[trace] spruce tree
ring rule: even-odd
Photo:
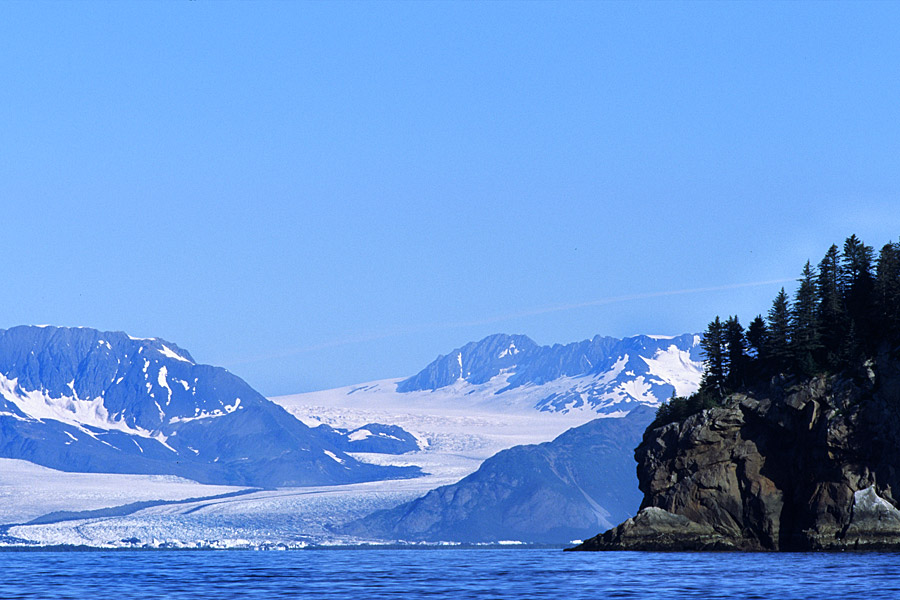
[[[765,318],[758,314],[745,331],[735,315],[722,322],[718,316],[708,326],[700,341],[705,357],[705,368],[699,393],[687,399],[672,400],[680,408],[671,414],[700,410],[709,403],[717,403],[727,392],[751,386],[776,373],[812,376],[826,369],[832,372],[858,366],[860,360],[879,357],[883,348],[900,354],[900,242],[885,244],[875,262],[873,249],[852,235],[845,241],[842,252],[834,244],[816,268],[806,261],[792,303],[784,288],[780,290]]]
[[[751,322],[747,329],[746,338],[749,346],[750,356],[759,361],[765,360],[766,350],[766,344],[768,337],[768,331],[764,320],[761,315],[757,315]]]
[[[768,357],[770,367],[777,373],[783,373],[790,372],[793,362],[790,342],[791,320],[790,306],[786,292],[783,287],[776,297],[768,314],[768,330],[769,334],[768,345]]]
[[[746,332],[746,339],[748,346],[748,352],[747,369],[749,376],[757,378],[768,371],[767,354],[768,330],[762,315],[757,315],[750,323]]]
[[[705,365],[701,387],[701,392],[711,393],[718,398],[724,397],[726,378],[726,367],[725,326],[717,315],[714,321],[710,322],[705,332],[701,338],[700,344],[705,356]]]
[[[880,251],[876,267],[875,290],[876,313],[881,323],[879,341],[887,341],[893,344],[900,342],[900,302],[900,242],[886,244]]]
[[[858,354],[870,351],[874,332],[873,308],[874,302],[874,277],[872,272],[873,248],[864,244],[853,234],[845,241],[842,260],[842,270],[841,275],[844,292],[845,305],[849,322],[855,333],[856,359],[862,358]]]
[[[844,306],[843,283],[840,253],[836,245],[832,245],[818,266],[818,273],[816,279],[816,288],[818,300],[818,311],[821,329],[822,351],[817,361],[821,365],[833,369],[840,367],[842,350],[849,328],[849,324]]]
[[[730,316],[724,324],[724,343],[726,350],[726,366],[727,370],[726,383],[729,389],[737,389],[744,386],[747,370],[746,340],[743,328],[739,321],[737,316]]]
[[[822,347],[818,309],[816,294],[815,274],[808,260],[802,273],[795,296],[791,312],[791,328],[790,332],[791,350],[796,368],[802,373],[809,375],[816,373],[818,369],[816,359]]]

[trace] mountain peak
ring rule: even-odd
[[[462,381],[477,385],[488,381],[503,371],[513,368],[540,347],[526,335],[514,335],[498,333],[486,337],[476,342],[470,342],[444,355],[439,356],[418,374],[398,384],[398,391],[435,390]]]
[[[104,332],[88,328],[20,326],[0,331],[0,457],[24,459],[45,466],[70,471],[174,474],[207,483],[272,486],[322,484],[410,476],[411,470],[362,464],[336,446],[333,438],[312,430],[253,389],[246,382],[222,368],[195,363],[189,352],[161,338],[135,338],[122,332]]]
[[[688,333],[676,336],[638,335],[622,339],[598,335],[588,340],[542,347],[524,335],[495,334],[465,345],[437,358],[420,372],[396,385],[398,392],[433,391],[453,385],[471,386],[475,389],[489,385],[495,394],[509,393],[518,388],[532,389],[554,383],[544,396],[536,399],[536,406],[542,410],[565,411],[582,407],[590,407],[608,412],[628,411],[638,404],[656,405],[675,394],[689,394],[698,387],[702,370],[698,335]]]

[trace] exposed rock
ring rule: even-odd
[[[517,446],[501,452],[486,460],[476,472],[454,484],[438,488],[415,500],[390,509],[380,511],[336,528],[339,533],[366,539],[421,541],[493,542],[511,540],[533,543],[569,543],[574,539],[582,539],[633,514],[641,501],[634,470],[628,467],[631,452],[655,414],[650,407],[639,407],[623,418],[600,418],[565,432],[552,441],[536,445]]]
[[[716,532],[713,527],[695,522],[682,515],[677,515],[656,507],[648,507],[643,509],[634,517],[627,520],[618,526],[590,540],[593,544],[590,549],[665,551],[672,550],[731,550],[736,549],[730,539]]]
[[[667,549],[808,550],[858,548],[900,548],[900,513],[897,509],[900,475],[900,364],[882,355],[876,368],[869,364],[857,374],[815,378],[800,384],[775,380],[766,390],[730,396],[722,405],[691,416],[683,421],[648,430],[635,452],[640,489],[645,495],[638,516],[586,542],[575,549]]]

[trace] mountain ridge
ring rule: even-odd
[[[122,332],[104,332],[88,328],[20,326],[0,331],[0,457],[25,459],[40,465],[69,471],[174,474],[205,483],[266,486],[303,485],[349,482],[418,475],[418,469],[377,466],[359,462],[335,444],[335,432],[314,431],[223,368],[195,363],[189,352],[161,338],[135,338]]]
[[[562,411],[585,407],[609,414],[614,406],[626,412],[639,404],[655,404],[674,395],[689,395],[699,386],[702,367],[698,335],[689,333],[676,336],[660,336],[638,335],[620,339],[601,335],[578,342],[540,346],[525,335],[493,334],[477,342],[469,342],[445,355],[441,355],[416,374],[397,383],[396,391],[400,393],[436,391],[456,385],[483,386],[494,383],[494,394],[500,395],[525,387],[532,388],[566,378],[575,380],[572,389],[552,392],[535,403],[537,410]]]

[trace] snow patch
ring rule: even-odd
[[[167,367],[164,365],[160,367],[158,374],[158,384],[162,387],[167,391],[167,396],[166,405],[169,406],[171,402],[172,396],[172,390],[169,385],[167,379]]]
[[[166,357],[170,358],[191,364],[195,364],[190,360],[180,355],[173,350],[168,347],[164,344],[161,344],[162,349],[158,351]]]
[[[345,464],[345,460],[342,459],[332,452],[327,450],[323,450],[324,453],[335,461],[341,464]]]
[[[503,358],[510,355],[517,355],[520,351],[516,347],[514,342],[511,342],[509,348],[505,349],[499,354],[498,358]]]
[[[360,429],[353,432],[348,436],[348,440],[351,442],[363,440],[367,438],[372,436],[372,434],[369,430],[365,429]]]
[[[0,373],[0,395],[30,419],[39,421],[52,420],[76,426],[80,430],[93,436],[86,426],[104,430],[114,430],[141,437],[157,439],[160,435],[142,428],[128,425],[122,418],[116,419],[106,410],[102,397],[91,399],[80,399],[74,389],[74,382],[69,382],[69,388],[74,391],[71,396],[63,395],[53,398],[44,390],[25,390],[20,387],[17,379],[9,379]]]
[[[672,344],[665,350],[658,350],[652,358],[640,357],[648,365],[650,374],[669,384],[674,386],[676,395],[685,397],[690,395],[698,389],[702,378],[703,366],[702,362],[691,360],[690,351],[680,350],[676,345]]]
[[[241,399],[236,397],[234,404],[230,405],[224,405],[222,409],[216,409],[212,411],[200,411],[199,408],[195,408],[195,416],[191,417],[173,417],[169,419],[169,423],[183,423],[203,419],[220,417],[232,413],[240,408]]]
[[[625,396],[632,398],[643,403],[654,404],[658,403],[658,399],[653,395],[651,387],[644,376],[639,376],[634,379],[620,383],[616,390],[620,392]]]

